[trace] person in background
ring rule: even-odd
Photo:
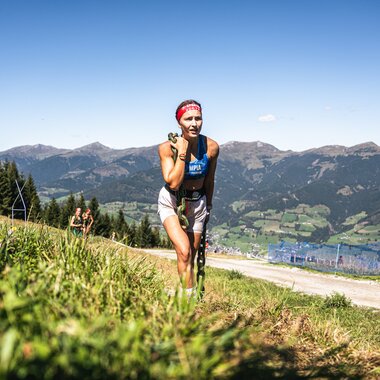
[[[86,239],[89,233],[94,222],[94,219],[91,212],[91,209],[87,208],[85,212],[84,212],[82,216],[83,222],[83,235],[85,239]]]
[[[82,237],[83,235],[83,220],[81,214],[81,208],[76,208],[74,217],[72,216],[70,224],[71,229],[73,233],[76,237]]]
[[[207,222],[212,206],[215,173],[219,151],[219,146],[216,141],[200,133],[203,125],[202,110],[201,104],[194,100],[186,100],[178,106],[175,115],[178,126],[181,131],[181,136],[176,137],[176,141],[166,141],[159,145],[158,151],[162,173],[165,184],[160,191],[158,199],[158,213],[162,223],[173,245],[177,255],[177,264],[179,276],[186,289],[186,293],[190,296],[196,292],[194,276],[194,264],[196,253],[199,248],[204,224]],[[178,191],[184,194],[186,209],[184,213],[188,221],[188,226],[184,228],[177,213]]]

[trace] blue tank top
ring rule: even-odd
[[[205,177],[207,173],[209,164],[209,159],[207,155],[207,151],[205,142],[206,138],[202,135],[199,135],[196,159],[189,162],[185,162],[185,180],[189,180],[198,179]]]

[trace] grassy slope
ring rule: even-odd
[[[237,273],[207,268],[206,295],[203,302],[190,302],[180,297],[168,298],[164,288],[176,286],[176,263],[120,248],[103,239],[92,238],[86,244],[54,229],[35,225],[25,228],[21,225],[9,236],[9,226],[2,218],[0,226],[1,258],[0,293],[0,377],[17,378],[108,378],[113,379],[136,378],[201,378],[303,378],[312,376],[346,378],[376,378],[380,372],[380,317],[377,311],[353,307],[343,298],[325,299],[297,294],[263,281],[248,279]]]

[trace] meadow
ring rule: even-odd
[[[336,233],[331,236],[322,236],[314,235],[318,230],[328,228],[329,222],[327,217],[330,211],[326,206],[322,205],[311,206],[305,204],[301,204],[294,208],[281,211],[270,209],[263,211],[250,211],[244,214],[245,203],[241,201],[236,201],[231,205],[233,210],[242,214],[237,226],[231,227],[227,222],[213,227],[211,231],[214,239],[216,243],[226,247],[232,247],[240,249],[243,252],[252,252],[252,242],[260,246],[260,251],[266,251],[268,244],[276,244],[282,240],[289,242],[314,242],[318,241],[330,244],[335,244],[342,243],[356,245],[363,245],[379,241],[380,224],[376,224],[370,225],[362,221],[367,215],[364,211],[349,217],[342,223],[344,232]]]
[[[8,219],[2,217],[0,226],[0,378],[9,379],[258,379],[284,378],[289,379],[321,378],[372,379],[380,377],[380,310],[354,307],[348,299],[338,294],[325,298],[303,295],[267,282],[247,278],[237,271],[226,271],[207,268],[205,297],[201,300],[188,299],[177,292],[175,296],[169,296],[167,290],[177,288],[176,263],[147,255],[142,251],[121,247],[104,238],[92,237],[86,241],[74,238],[70,233],[38,224],[18,224],[12,229]]]

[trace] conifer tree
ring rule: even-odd
[[[76,202],[76,207],[80,207],[82,210],[83,213],[86,209],[87,208],[85,200],[82,192],[81,191],[79,198]]]
[[[111,236],[112,232],[112,223],[113,221],[107,212],[104,214],[100,214],[97,220],[96,230],[96,234],[105,237],[109,238]]]
[[[137,227],[136,240],[137,247],[148,248],[153,246],[153,239],[152,228],[149,220],[149,216],[146,214],[143,218],[138,228]]]
[[[28,219],[32,221],[36,221],[42,217],[41,212],[42,212],[40,200],[38,196],[34,181],[31,175],[29,175],[26,181],[23,192],[25,195],[24,199],[26,204]]]
[[[129,226],[129,227],[127,231],[127,240],[126,244],[127,244],[132,247],[134,247],[136,246],[136,242],[137,228],[136,223],[133,221]]]
[[[44,218],[47,224],[51,226],[56,227],[58,228],[60,224],[60,213],[61,211],[60,207],[55,199],[56,198],[52,198],[47,207],[45,211],[45,216]]]
[[[160,246],[164,248],[173,249],[173,245],[172,245],[171,241],[167,235],[165,236],[163,236],[161,240]]]
[[[25,181],[23,177],[19,173],[16,166],[15,162],[6,162],[4,166],[6,179],[7,183],[3,200],[3,206],[4,214],[9,216],[11,215],[12,205],[16,209],[22,209],[24,208],[21,197],[20,197],[16,182],[16,180],[21,191]],[[16,213],[15,216],[16,218],[20,218],[20,213]],[[22,218],[25,216],[23,214]]]
[[[69,224],[72,216],[74,215],[76,206],[76,201],[74,196],[72,192],[70,194],[62,206],[61,205],[60,224],[61,228],[66,229]]]
[[[41,203],[32,177],[30,174],[25,182],[24,177],[19,173],[15,162],[11,162],[5,161],[4,163],[0,163],[0,214],[10,216],[12,212],[12,207],[17,210],[14,215],[14,217],[23,218],[26,216],[31,220],[35,220],[39,217],[41,217]],[[26,215],[22,214],[19,210],[23,210],[26,209]],[[18,183],[22,196],[22,200],[17,185]]]
[[[93,197],[90,201],[88,206],[91,210],[92,215],[94,219],[94,223],[92,227],[92,229],[93,233],[97,235],[99,234],[97,229],[98,221],[99,223],[100,212],[99,207],[99,203],[96,197]]]
[[[120,209],[117,216],[116,221],[115,219],[114,229],[117,235],[118,240],[122,240],[128,229],[128,226],[126,221],[125,220],[124,213],[122,209]]]
[[[0,163],[0,215],[8,215],[8,206],[10,202],[11,198],[11,190],[9,186],[9,182],[8,180],[6,168],[7,162],[3,164]]]
[[[15,199],[19,194],[16,182],[17,181],[20,188],[20,190],[23,186],[25,181],[23,177],[19,174],[16,163],[13,160],[7,167],[7,174],[8,178],[12,191],[12,197]]]
[[[153,229],[152,227],[152,233],[151,246],[153,247],[157,247],[161,246],[161,239],[160,232],[158,227],[154,227]]]

